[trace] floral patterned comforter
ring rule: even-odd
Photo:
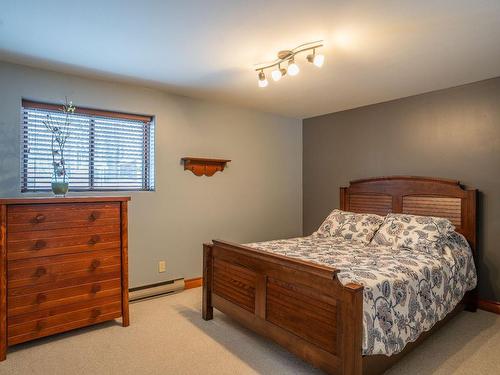
[[[383,354],[388,356],[400,352],[408,343],[416,340],[421,333],[428,330],[437,322],[445,317],[458,303],[467,291],[473,289],[477,282],[476,273],[471,250],[465,238],[454,231],[448,237],[441,256],[413,250],[397,250],[378,245],[365,245],[360,242],[346,240],[338,237],[320,237],[316,235],[305,237],[248,244],[247,246],[274,253],[334,267],[339,270],[338,277],[342,285],[352,282],[364,285],[363,308],[363,355]]]

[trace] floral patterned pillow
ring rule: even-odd
[[[355,240],[367,244],[370,242],[378,228],[381,226],[384,221],[384,217],[373,214],[361,214],[343,211],[336,209],[335,208],[325,220],[320,227],[314,234],[321,237],[342,237],[348,240]]]
[[[456,229],[449,220],[444,218],[433,217],[404,214],[388,214],[385,219],[384,223],[373,237],[371,243],[377,245],[389,246],[395,249],[414,249],[434,254],[441,254],[444,243],[449,233]]]

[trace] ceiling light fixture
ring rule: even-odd
[[[274,81],[278,81],[288,73],[288,75],[293,76],[297,75],[301,71],[298,65],[295,61],[295,56],[300,53],[312,50],[312,54],[307,55],[307,61],[320,68],[324,63],[325,58],[324,55],[316,53],[316,49],[323,47],[323,40],[313,42],[303,44],[293,49],[280,51],[277,55],[278,58],[273,62],[257,65],[254,70],[258,72],[258,81],[259,87],[266,87],[268,84],[264,70],[276,67],[278,67],[271,72],[271,76]],[[288,68],[281,68],[281,64],[286,62],[288,63]]]

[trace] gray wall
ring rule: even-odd
[[[136,86],[82,78],[0,62],[0,197],[19,196],[20,145],[20,105],[22,97],[50,102],[62,102],[66,95],[78,106],[156,115],[156,192],[131,193],[129,233],[130,243],[130,277],[131,287],[181,277],[191,278],[201,276],[202,242],[217,238],[245,242],[296,236],[302,232],[302,201],[301,197],[302,161],[301,121],[173,95],[157,90]],[[181,156],[206,156],[233,159],[226,170],[211,177],[197,177],[182,168],[180,161]],[[157,260],[167,260],[167,273],[157,273]]]
[[[387,175],[413,175],[450,178],[460,180],[465,186],[478,188],[481,193],[479,217],[480,297],[500,301],[500,77],[458,87],[307,119],[303,123],[303,214],[304,234],[308,234],[317,228],[332,208],[339,207],[339,187],[348,185],[349,181],[354,179]]]

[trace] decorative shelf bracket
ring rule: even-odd
[[[198,177],[203,175],[210,176],[214,175],[218,171],[223,171],[227,163],[232,160],[222,159],[199,158],[191,157],[183,157],[181,159],[184,165],[184,170],[189,170]]]

